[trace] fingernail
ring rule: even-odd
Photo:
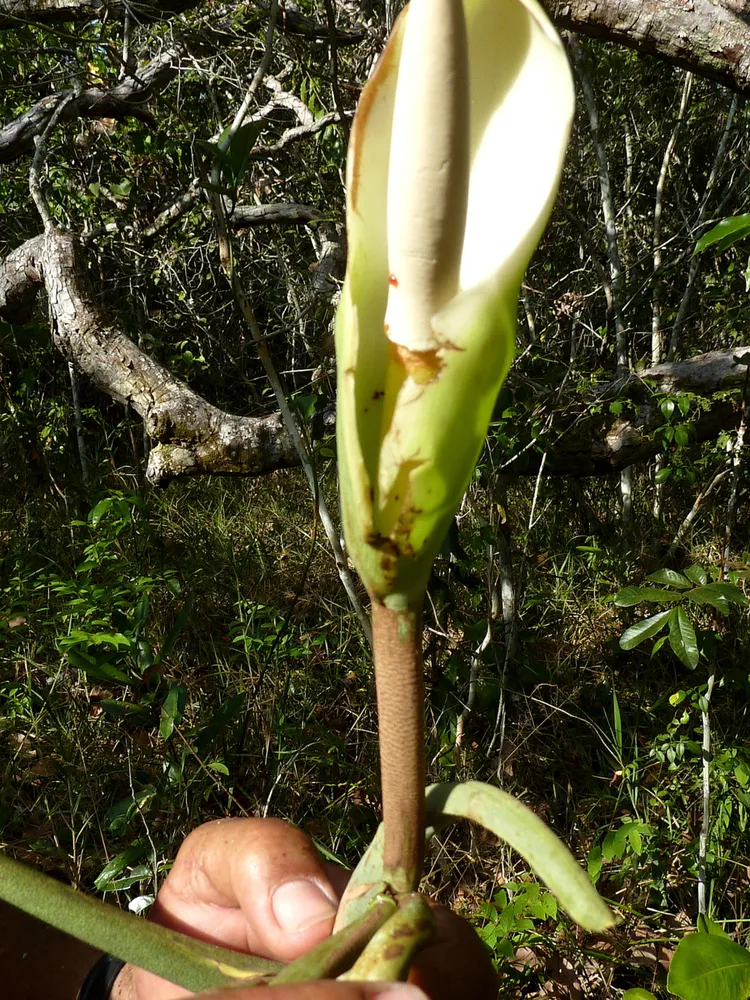
[[[401,1000],[427,1000],[426,994],[420,989],[414,986],[403,983],[376,983],[369,987],[366,993],[368,1000]]]
[[[322,921],[333,917],[337,911],[336,903],[315,883],[307,879],[284,883],[275,890],[272,899],[272,907],[275,918],[282,929],[288,933],[301,932]]]

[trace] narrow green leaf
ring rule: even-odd
[[[678,945],[671,963],[667,983],[668,990],[683,1000],[743,1000],[750,995],[750,952],[730,939],[718,935],[698,933],[686,936]]]
[[[634,648],[642,642],[658,633],[666,624],[673,610],[667,610],[632,625],[625,631],[620,639],[619,644],[622,649],[629,650]]]
[[[680,606],[670,612],[669,631],[669,640],[671,648],[685,666],[694,670],[698,663],[699,655],[695,631],[685,612]]]
[[[683,574],[671,569],[664,568],[657,571],[646,577],[649,582],[670,586],[683,590],[691,588],[691,583]]]
[[[192,992],[276,974],[283,967],[276,963],[220,948],[126,913],[118,908],[83,894],[28,866],[15,861],[0,852],[0,898],[29,914],[103,951],[148,970]]]
[[[651,653],[651,658],[655,657],[663,646],[668,640],[668,636],[666,634],[658,638],[655,642],[652,648]]]
[[[91,511],[89,515],[89,520],[92,527],[96,527],[101,519],[106,513],[112,505],[115,499],[111,497],[107,497],[97,503]]]
[[[427,789],[427,817],[437,831],[457,817],[468,819],[479,824],[501,838],[522,855],[575,921],[590,931],[601,931],[616,924],[615,917],[596,892],[589,878],[567,847],[528,807],[499,788],[473,781],[460,784],[438,784]]]
[[[598,895],[589,878],[568,849],[545,824],[527,807],[500,789],[476,781],[460,784],[442,784],[430,786],[426,794],[427,833],[428,841],[439,830],[457,818],[465,818],[484,826],[520,853],[555,895],[561,904],[575,921],[589,930],[599,931],[616,924],[616,918]],[[337,916],[336,929],[360,917],[375,897],[385,889],[383,878],[383,828],[381,824],[350,880]]]
[[[750,214],[742,214],[727,218],[721,221],[698,240],[693,255],[694,256],[714,245],[717,252],[726,249],[734,243],[750,235]]]

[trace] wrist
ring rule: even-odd
[[[136,988],[133,980],[132,969],[132,965],[125,965],[119,973],[112,986],[110,994],[109,1000],[137,1000]]]
[[[89,972],[79,992],[77,1000],[135,1000],[135,995],[129,991],[130,969],[124,962],[110,955],[101,956]],[[129,990],[123,993],[124,988]]]

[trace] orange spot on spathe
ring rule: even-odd
[[[395,344],[391,342],[389,346],[392,359],[403,368],[405,372],[412,380],[421,385],[427,384],[437,378],[443,366],[443,362],[440,357],[437,349],[426,351],[413,351],[399,344]]]
[[[398,287],[398,279],[393,273],[389,274],[388,282],[391,287]]]

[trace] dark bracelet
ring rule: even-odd
[[[109,1000],[111,990],[118,975],[126,963],[110,955],[104,954],[89,971],[76,1000]]]

